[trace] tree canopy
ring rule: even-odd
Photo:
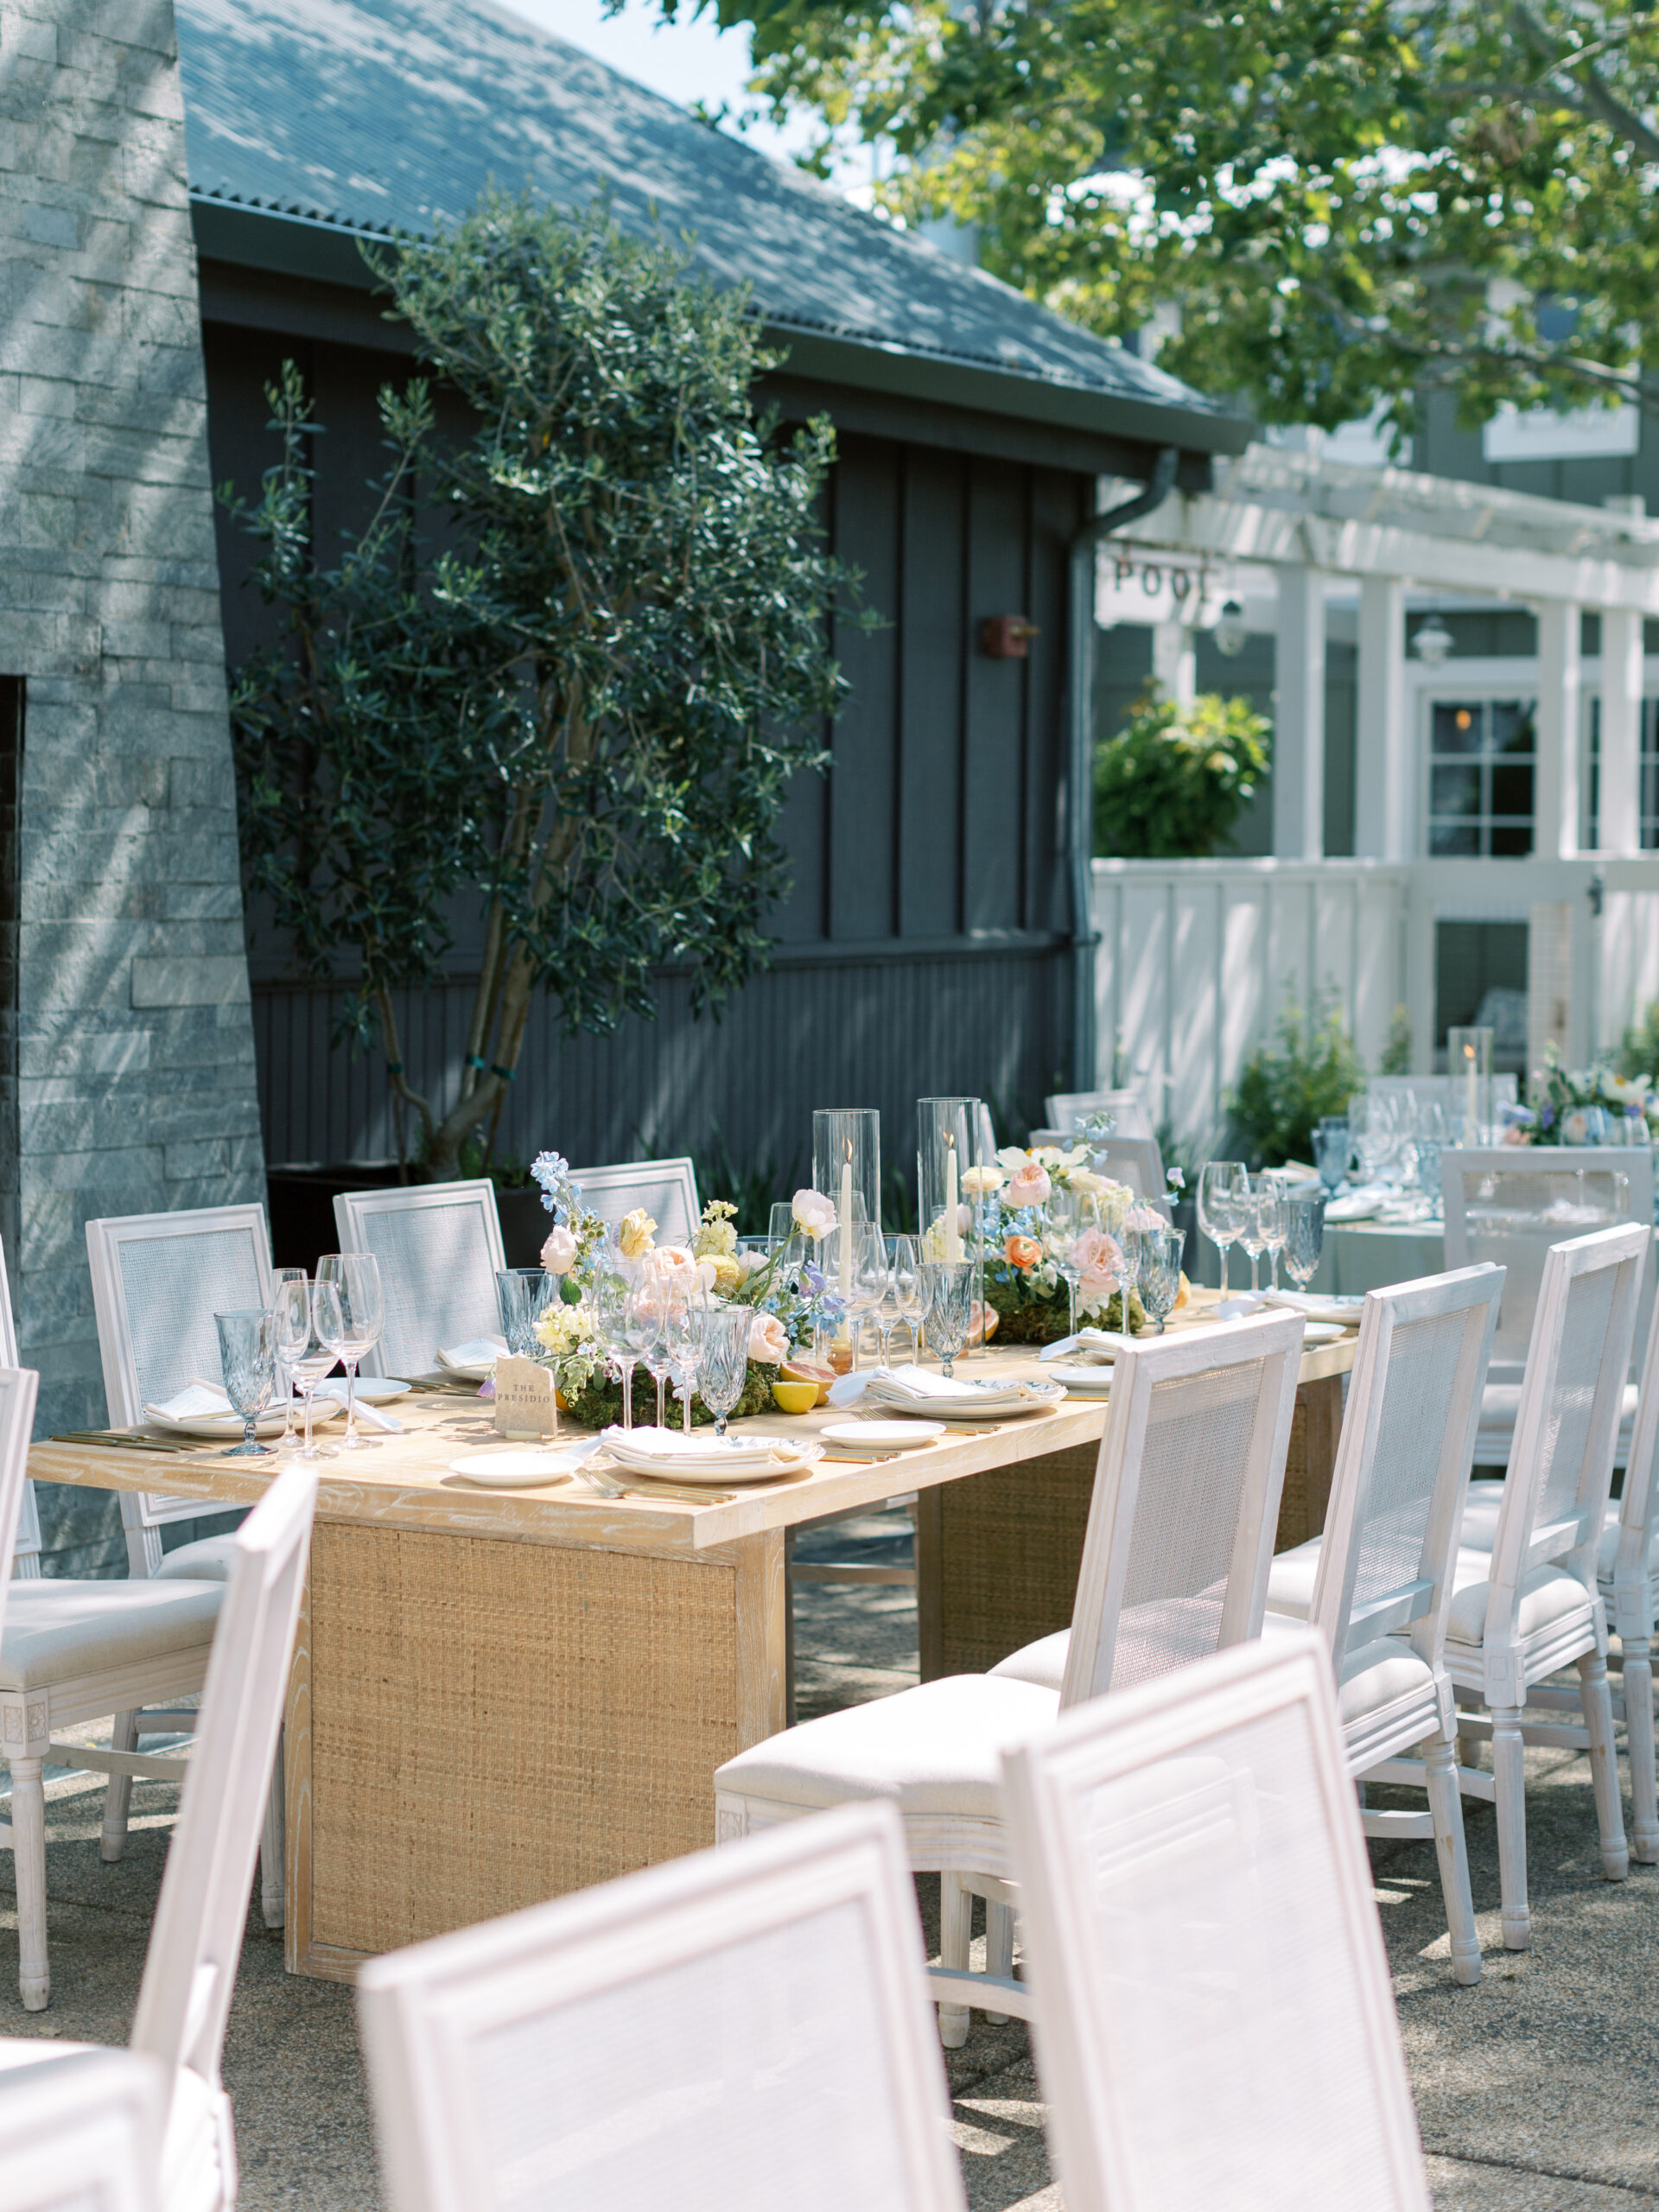
[[[623,236],[601,205],[569,220],[532,203],[491,196],[470,219],[386,257],[379,272],[453,409],[447,435],[429,377],[379,400],[389,463],[361,526],[337,550],[314,543],[311,407],[292,364],[270,397],[282,449],[257,504],[232,500],[262,544],[255,579],[280,618],[272,644],[238,671],[233,697],[245,862],[307,974],[340,983],[346,1028],[384,1046],[395,1096],[413,1111],[428,1164],[449,1173],[472,1129],[493,1125],[538,992],[551,995],[565,1028],[602,1032],[653,1008],[655,969],[671,961],[692,969],[694,1005],[715,1004],[766,960],[766,913],[788,881],[774,825],[790,773],[823,760],[823,734],[846,688],[827,647],[830,613],[850,579],[823,550],[819,510],[833,435],[823,422],[785,439],[753,415],[753,382],[770,363],[746,297],[691,280],[683,249]],[[422,1095],[403,1065],[392,993],[435,979],[469,906],[480,917],[483,942],[460,1098]]]
[[[775,108],[816,114],[822,164],[838,137],[888,142],[899,160],[877,196],[899,219],[944,214],[978,226],[982,265],[1108,337],[1128,339],[1173,306],[1179,318],[1159,362],[1205,390],[1239,392],[1263,420],[1334,426],[1381,408],[1396,430],[1411,432],[1423,394],[1451,391],[1465,425],[1487,419],[1500,401],[1570,408],[1659,393],[1659,15],[1583,0],[698,0],[697,10],[753,27],[754,90]],[[693,0],[657,0],[667,16]]]

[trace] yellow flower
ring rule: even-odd
[[[620,1249],[625,1259],[638,1259],[652,1248],[657,1224],[641,1208],[633,1210],[625,1216],[619,1230]]]
[[[714,1287],[722,1294],[736,1288],[741,1279],[741,1273],[734,1256],[721,1253],[707,1255],[711,1260],[715,1273]]]
[[[693,1249],[698,1257],[729,1257],[736,1249],[736,1232],[728,1218],[705,1222],[697,1232]]]

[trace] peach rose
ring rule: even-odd
[[[641,1258],[652,1249],[652,1238],[657,1224],[642,1209],[635,1209],[626,1215],[619,1228],[619,1246],[623,1257],[631,1260]]]
[[[1004,1256],[1013,1265],[1021,1269],[1028,1269],[1037,1264],[1042,1257],[1042,1247],[1038,1240],[1024,1235],[1011,1234],[1007,1239],[1004,1248]]]
[[[1085,1303],[1092,1305],[1103,1302],[1118,1290],[1124,1257],[1116,1240],[1102,1230],[1091,1229],[1082,1232],[1073,1246],[1072,1256],[1078,1271],[1080,1295]]]
[[[748,1344],[748,1357],[753,1362],[777,1365],[789,1355],[789,1340],[782,1323],[775,1314],[758,1312],[752,1324]]]
[[[576,1239],[567,1226],[558,1225],[552,1229],[541,1249],[540,1263],[548,1274],[559,1276],[566,1275],[574,1265],[577,1254]]]
[[[690,1287],[690,1277],[697,1272],[698,1262],[689,1249],[682,1246],[652,1247],[647,1256],[650,1267],[661,1279],[683,1287]]]
[[[1048,1173],[1037,1160],[1030,1160],[1015,1171],[1009,1179],[1004,1202],[1013,1210],[1044,1204],[1051,1195],[1052,1183]]]

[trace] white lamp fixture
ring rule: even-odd
[[[1236,598],[1230,598],[1224,602],[1214,627],[1213,636],[1217,648],[1223,655],[1230,658],[1237,657],[1243,649],[1249,634],[1243,606]]]
[[[1412,649],[1424,664],[1431,668],[1439,668],[1446,659],[1453,648],[1454,639],[1438,615],[1431,613],[1427,620],[1419,626],[1412,638]]]

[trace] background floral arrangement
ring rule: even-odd
[[[1137,1297],[1129,1291],[1127,1323],[1120,1281],[1124,1259],[1118,1237],[1137,1205],[1135,1192],[1090,1167],[1090,1147],[1082,1143],[1072,1147],[1002,1147],[992,1164],[967,1169],[961,1180],[968,1201],[960,1226],[967,1237],[976,1237],[983,1268],[986,1302],[998,1316],[998,1338],[1010,1343],[1044,1341],[1064,1330],[1070,1308],[1065,1281],[1054,1262],[1052,1230],[1046,1211],[1055,1190],[1087,1195],[1098,1200],[1102,1226],[1086,1230],[1077,1241],[1075,1255],[1080,1264],[1077,1314],[1094,1326],[1123,1328],[1145,1319]],[[942,1218],[930,1225],[924,1240],[928,1258],[943,1256],[944,1227]]]
[[[1599,1109],[1615,1125],[1607,1134],[1611,1141],[1618,1140],[1618,1121],[1634,1113],[1642,1116],[1650,1142],[1659,1133],[1659,1094],[1647,1073],[1623,1076],[1615,1072],[1611,1059],[1602,1059],[1589,1070],[1568,1070],[1562,1065],[1558,1048],[1552,1043],[1547,1047],[1545,1066],[1529,1086],[1529,1103],[1523,1106],[1506,1106],[1501,1110],[1505,1127],[1503,1141],[1510,1144],[1584,1144],[1592,1141],[1591,1109]]]

